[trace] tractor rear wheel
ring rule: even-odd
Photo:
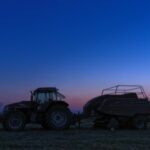
[[[20,131],[24,129],[26,124],[26,120],[25,116],[22,112],[16,111],[15,112],[11,112],[6,116],[4,121],[3,122],[3,126],[5,130],[14,131]]]
[[[44,125],[46,129],[64,130],[65,129],[69,128],[69,127],[71,123],[72,118],[72,114],[70,110],[67,107],[63,106],[54,106],[50,108],[46,114]]]

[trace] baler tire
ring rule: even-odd
[[[138,130],[143,130],[147,128],[147,124],[146,119],[144,116],[135,116],[133,119],[133,127]]]
[[[107,124],[107,129],[111,130],[109,131],[114,131],[119,128],[119,121],[115,118],[110,118],[110,119]]]

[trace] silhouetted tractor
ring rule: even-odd
[[[6,106],[5,106],[3,114],[3,125],[6,130],[10,130],[15,131],[22,130],[24,129],[26,124],[31,123],[38,123],[42,125],[44,129],[50,129],[61,130],[69,128],[72,118],[72,114],[68,107],[68,104],[64,101],[65,97],[61,94],[60,94],[56,88],[55,88],[49,87],[51,88],[39,88],[32,92],[31,93],[31,100],[29,101],[23,101],[16,103],[10,104]]]
[[[149,123],[150,109],[150,103],[145,93],[143,88],[141,86],[129,85],[120,85],[106,89],[102,90],[102,95],[95,98],[94,98],[85,104],[83,111],[85,116],[88,117],[94,117],[94,127],[104,127],[112,130],[116,129],[120,127],[126,127],[140,129],[145,129],[147,126],[148,121]]]

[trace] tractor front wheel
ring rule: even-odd
[[[3,126],[5,130],[14,131],[20,131],[24,129],[26,124],[26,121],[25,116],[22,112],[16,111],[15,112],[11,112],[7,115],[6,116],[3,122]]]

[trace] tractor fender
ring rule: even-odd
[[[45,105],[40,105],[39,107],[39,111],[44,112],[45,112],[49,109],[54,106],[61,106],[68,107],[69,105],[69,104],[63,101],[51,101],[53,102],[48,103],[50,102],[43,104]]]
[[[63,101],[53,101],[49,106],[48,108],[51,107],[58,105],[59,105],[67,107],[69,106],[69,104]]]

